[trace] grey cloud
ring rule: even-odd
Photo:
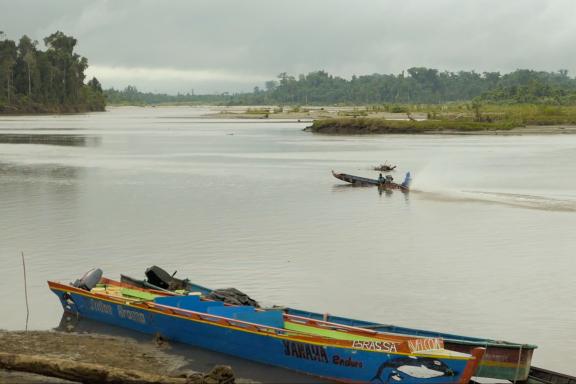
[[[550,70],[565,68],[576,72],[575,55],[572,45],[576,32],[576,24],[571,20],[576,10],[576,3],[571,0],[434,0],[291,0],[194,0],[93,0],[28,0],[8,1],[0,0],[1,30],[5,30],[12,39],[25,33],[38,40],[59,28],[79,39],[78,50],[97,68],[131,68],[160,68],[184,71],[214,71],[214,77],[197,79],[193,76],[184,76],[183,82],[152,76],[148,79],[112,76],[100,76],[105,86],[121,86],[131,82],[142,88],[173,92],[194,89],[204,92],[251,89],[255,78],[271,78],[283,71],[295,74],[321,69],[347,77],[354,74],[399,72],[412,66],[425,66],[448,70],[509,71],[519,68]],[[218,79],[218,73],[227,75]]]

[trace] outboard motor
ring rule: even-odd
[[[401,185],[403,187],[407,189],[409,189],[412,181],[411,174],[410,172],[407,172],[405,176],[405,178]]]
[[[170,274],[163,269],[157,266],[153,266],[145,270],[145,274],[149,283],[161,288],[166,289],[170,289],[170,284],[173,278]]]
[[[144,271],[147,278],[147,282],[157,287],[168,290],[172,291],[179,290],[190,290],[190,284],[188,279],[178,279],[173,276],[177,273],[175,272],[171,275],[163,269],[157,266],[153,266]]]
[[[100,268],[96,268],[90,270],[84,274],[82,278],[76,280],[72,285],[72,286],[89,291],[96,286],[102,278],[103,272]]]

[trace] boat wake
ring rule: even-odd
[[[497,192],[471,190],[455,191],[435,191],[427,192],[420,190],[418,195],[422,198],[438,201],[455,202],[470,202],[503,205],[513,207],[548,211],[569,212],[576,212],[576,200],[553,198],[543,196],[524,194]]]

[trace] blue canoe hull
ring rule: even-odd
[[[285,313],[316,320],[323,320],[339,324],[370,329],[378,332],[391,333],[417,337],[443,338],[446,348],[465,353],[470,353],[473,348],[480,347],[486,348],[485,354],[475,375],[479,377],[493,378],[514,381],[523,381],[527,380],[530,370],[533,353],[536,346],[528,344],[521,344],[498,341],[482,338],[472,337],[396,326],[361,320],[324,314],[292,308],[284,308]],[[191,291],[207,295],[211,293],[212,289],[196,284],[190,283]],[[142,281],[128,277],[128,282],[142,287]]]
[[[192,320],[176,313],[170,314],[150,308],[146,309],[103,299],[77,290],[51,286],[52,291],[59,297],[65,311],[78,314],[83,317],[149,334],[160,334],[164,338],[262,363],[280,367],[320,377],[343,382],[358,383],[388,382],[393,383],[420,383],[441,384],[462,382],[462,378],[469,363],[469,358],[449,358],[434,356],[428,357],[394,353],[386,353],[346,348],[292,340],[288,337],[264,335],[206,321]]]

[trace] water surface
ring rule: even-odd
[[[123,273],[141,277],[146,266],[157,264],[210,287],[238,287],[266,304],[281,304],[399,325],[537,344],[534,365],[576,374],[576,294],[574,229],[576,225],[576,136],[320,136],[300,131],[307,124],[289,121],[203,119],[206,108],[175,107],[171,108],[117,108],[101,114],[0,118],[0,255],[4,269],[0,292],[0,328],[22,329],[26,323],[20,252],[24,252],[27,264],[32,329],[49,329],[58,326],[63,309],[47,288],[46,279],[73,280],[91,267],[101,267],[111,278]],[[404,171],[413,171],[415,191],[407,195],[398,192],[379,194],[377,189],[350,187],[331,177],[330,169],[376,178],[370,167],[386,160],[399,166],[393,177],[401,181]]]

